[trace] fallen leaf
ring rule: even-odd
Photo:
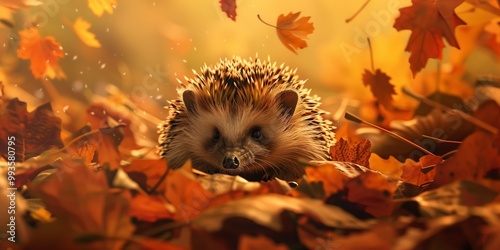
[[[435,165],[440,163],[443,159],[439,156],[430,155],[426,155],[422,157],[416,162],[410,159],[406,159],[405,163],[400,167],[402,168],[401,181],[419,186],[428,183],[432,182],[434,180],[435,172]]]
[[[471,211],[471,207],[483,206],[492,202],[498,197],[498,192],[490,189],[476,182],[464,180],[460,180],[452,183],[441,186],[439,188],[425,192],[411,199],[419,203],[420,212],[431,217],[436,217],[453,214],[464,216],[470,215]]]
[[[233,20],[234,21],[236,21],[236,15],[237,17],[236,9],[237,7],[236,0],[220,0],[219,2],[221,6],[222,11],[226,13],[227,17]]]
[[[142,221],[146,221],[153,222],[162,219],[171,219],[173,216],[174,208],[169,204],[162,198],[160,196],[148,195],[142,193],[138,193],[131,199],[130,204],[130,216]]]
[[[394,27],[399,31],[406,29],[412,30],[412,32],[405,50],[411,53],[410,58],[410,67],[414,76],[423,68],[425,67],[429,58],[442,59],[442,50],[445,46],[441,38],[445,38],[449,45],[453,47],[460,48],[455,36],[455,26],[466,24],[458,17],[454,11],[456,7],[463,3],[465,0],[412,0],[412,6],[400,8],[400,16],[395,20]]]
[[[434,184],[438,186],[444,185],[459,180],[481,180],[487,178],[489,173],[500,171],[500,157],[498,149],[494,146],[494,138],[488,133],[481,131],[477,131],[467,137],[459,147],[456,153],[450,158],[436,166],[436,174]]]
[[[369,159],[370,169],[378,171],[382,173],[390,178],[397,180],[399,180],[403,171],[401,165],[402,167],[402,163],[392,156],[391,155],[388,159],[384,159],[374,153],[372,153]]]
[[[144,190],[149,190],[158,184],[158,183],[167,170],[167,165],[165,159],[135,159],[128,165],[122,166],[123,170],[126,171],[130,178],[137,182]],[[156,191],[159,192],[164,192],[165,185],[160,185]]]
[[[96,16],[100,17],[102,16],[105,11],[109,14],[113,14],[114,10],[115,9],[117,5],[117,1],[115,0],[88,0],[88,6],[91,10]]]
[[[49,36],[42,38],[37,28],[28,28],[18,32],[21,38],[17,52],[17,56],[22,59],[29,59],[31,63],[30,67],[33,74],[36,78],[48,77],[55,78],[65,78],[64,73],[58,64],[59,59],[64,57],[64,53],[60,44],[55,41],[54,37]]]
[[[263,235],[260,235],[255,237],[248,235],[242,235],[239,240],[238,247],[238,249],[243,250],[254,250],[267,249],[284,250],[288,250],[289,248],[284,244],[277,244],[271,239]]]
[[[386,109],[391,110],[393,105],[392,102],[393,100],[392,95],[396,94],[394,89],[394,85],[389,82],[391,78],[386,74],[379,69],[376,69],[374,74],[368,70],[365,71],[362,77],[364,86],[370,86],[370,90],[379,103]]]
[[[0,155],[6,160],[8,156],[8,152],[15,152],[15,162],[22,162],[32,157],[37,156],[47,150],[54,148],[61,148],[64,146],[60,135],[61,131],[61,119],[53,113],[50,103],[45,104],[38,107],[33,111],[28,113],[26,104],[16,98],[0,104],[0,144],[1,150]],[[7,150],[9,145],[14,150]]]
[[[115,239],[111,241],[98,241],[102,249],[120,249],[125,242],[116,238],[124,239],[132,235],[134,228],[129,215],[129,209],[128,205],[130,197],[125,193],[117,192],[113,192],[108,186],[106,178],[102,172],[93,172],[86,166],[80,164],[72,168],[62,168],[37,186],[40,195],[47,207],[58,219],[66,224],[68,230],[78,236],[82,236],[86,234],[97,234]]]
[[[280,214],[285,210],[293,213],[300,214],[313,218],[320,223],[333,228],[344,228],[361,229],[367,226],[364,222],[357,219],[345,211],[337,207],[324,204],[322,201],[316,199],[300,198],[295,198],[274,194],[261,194],[263,195],[249,197],[236,200],[229,201],[219,206],[208,209],[191,222],[195,226],[209,232],[216,232],[220,230],[224,227],[224,221],[230,218],[239,217],[249,219],[257,224],[264,226],[278,232],[284,230],[284,226],[281,222]]]
[[[78,17],[74,23],[73,28],[78,37],[82,40],[83,43],[90,47],[100,48],[101,46],[100,42],[95,38],[95,34],[92,33],[87,30],[91,27],[91,24],[80,17]]]
[[[306,48],[307,44],[305,40],[308,35],[312,33],[314,29],[313,24],[309,22],[310,17],[308,16],[297,19],[302,12],[292,13],[291,12],[286,16],[282,14],[278,17],[276,30],[279,38],[282,43],[291,51],[296,54],[296,50]]]
[[[366,139],[360,142],[356,143],[351,146],[349,144],[347,141],[341,138],[335,145],[330,148],[330,152],[333,161],[338,161],[355,163],[365,167],[369,168],[370,149],[371,145],[370,141]]]

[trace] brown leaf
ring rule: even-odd
[[[101,172],[94,172],[90,170],[82,164],[72,167],[60,168],[59,170],[36,187],[40,195],[47,207],[56,217],[67,225],[67,229],[76,235],[81,236],[87,234],[99,234],[105,237],[110,237],[114,239],[109,241],[99,241],[99,243],[94,243],[101,245],[101,249],[120,249],[125,242],[117,239],[124,239],[132,235],[134,229],[129,214],[128,200],[130,199],[126,193],[115,192],[109,189],[105,175]]]
[[[219,2],[221,6],[222,11],[226,13],[227,17],[233,20],[234,21],[236,21],[236,17],[237,15],[236,10],[237,6],[236,4],[236,0],[219,0]]]
[[[289,248],[284,244],[277,244],[271,239],[267,237],[262,235],[254,237],[253,237],[249,235],[242,235],[239,240],[238,249],[243,250],[252,250],[269,249],[284,250],[288,250]]]
[[[296,54],[296,49],[302,49],[307,47],[307,43],[305,40],[308,35],[312,33],[314,29],[313,24],[309,22],[310,17],[308,16],[297,19],[302,12],[293,13],[291,12],[286,16],[282,14],[278,17],[276,29],[279,38],[282,43],[291,51]]]
[[[455,26],[465,24],[465,22],[458,17],[454,11],[457,6],[464,2],[464,0],[412,0],[412,6],[400,8],[400,16],[395,20],[394,27],[399,31],[406,29],[412,30],[406,49],[411,55],[409,60],[411,69],[414,76],[423,68],[425,67],[429,58],[441,59],[442,55],[442,50],[445,46],[442,40],[444,37],[450,45],[457,48],[460,48],[455,36]]]
[[[394,89],[394,85],[389,82],[391,78],[386,74],[377,68],[374,74],[368,70],[365,71],[362,77],[364,86],[369,86],[371,91],[373,95],[382,106],[391,111],[393,105],[392,102],[393,100],[392,95],[396,94]]]
[[[15,99],[2,103],[0,109],[0,140],[1,154],[6,160],[8,156],[8,152],[15,152],[15,162],[22,162],[32,157],[40,155],[43,152],[52,148],[61,148],[64,146],[61,138],[61,119],[53,113],[50,103],[45,104],[40,106],[33,111],[28,113],[26,103]],[[10,146],[16,150],[7,150],[10,142]]]
[[[459,147],[454,156],[436,166],[436,174],[434,183],[439,186],[447,184],[457,180],[480,180],[486,178],[489,173],[498,172],[500,171],[500,157],[498,149],[494,146],[494,139],[489,133],[478,131],[467,137]]]
[[[349,144],[347,141],[341,138],[335,145],[330,148],[330,152],[333,161],[338,161],[355,163],[365,167],[369,168],[370,149],[371,145],[370,141],[366,139],[351,146]]]

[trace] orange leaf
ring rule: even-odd
[[[131,222],[128,209],[128,204],[129,196],[125,193],[115,192],[108,187],[106,177],[103,172],[94,172],[90,170],[82,164],[60,168],[53,174],[37,186],[37,190],[41,193],[41,197],[49,210],[61,221],[67,224],[68,230],[78,235],[85,234],[100,234],[105,237],[124,239],[131,236],[134,230],[134,226]],[[100,249],[119,249],[125,242],[119,240],[100,241]]]
[[[377,69],[374,74],[366,69],[362,77],[363,79],[363,83],[365,86],[369,86],[371,91],[373,95],[381,105],[387,109],[391,110],[393,105],[392,102],[393,100],[392,95],[396,94],[394,90],[394,86],[389,82],[391,78],[386,74],[379,69]]]
[[[127,174],[143,188],[146,190],[149,190],[156,185],[167,169],[166,161],[163,159],[135,159],[127,166],[122,166],[123,170],[127,172]],[[164,185],[159,187],[156,191],[160,192],[164,192]]]
[[[118,1],[114,0],[88,0],[88,6],[91,10],[96,16],[101,17],[104,12],[106,12],[112,15],[114,10],[113,10],[116,6]]]
[[[130,204],[130,216],[137,218],[137,220],[154,222],[160,219],[168,219],[172,218],[173,211],[169,211],[170,204],[166,203],[165,199],[161,199],[157,196],[149,196],[143,193],[139,193],[133,197]]]
[[[33,74],[36,78],[48,77],[51,78],[65,78],[65,75],[59,67],[58,62],[59,59],[64,57],[64,53],[60,44],[56,42],[53,37],[49,36],[42,38],[38,30],[34,28],[27,28],[27,29],[19,31],[21,38],[17,52],[18,57],[22,59],[29,59],[31,63],[30,67]]]
[[[384,159],[374,153],[372,153],[369,160],[370,168],[370,169],[378,171],[382,173],[390,178],[395,179],[400,179],[402,173],[402,169],[401,167],[402,163],[392,156],[391,155],[388,159]]]
[[[61,148],[64,146],[60,136],[61,130],[61,119],[54,114],[50,103],[45,104],[40,106],[31,112],[27,113],[27,104],[16,98],[0,104],[0,155],[7,159],[8,146],[15,148],[15,162],[22,162],[32,157],[40,155],[44,151],[54,148]]]
[[[85,44],[90,47],[100,48],[101,46],[100,42],[95,38],[95,34],[92,33],[87,30],[91,27],[91,24],[80,17],[79,16],[75,22],[74,21],[73,28],[77,35],[82,41]]]
[[[283,14],[278,17],[276,30],[279,38],[282,43],[290,50],[296,54],[296,50],[306,48],[307,44],[305,40],[308,35],[312,33],[314,29],[313,24],[308,22],[310,18],[309,16],[297,19],[301,12],[291,13],[285,16]]]
[[[408,158],[402,166],[402,170],[401,181],[419,186],[423,184],[431,182],[434,180],[435,172],[435,166],[432,170],[423,172],[425,168],[432,167],[442,161],[442,158],[439,156],[430,155],[426,155],[421,157],[418,162],[409,159]]]
[[[331,147],[330,151],[333,161],[337,161],[350,162],[358,164],[362,166],[369,167],[370,150],[371,144],[369,140],[365,139],[363,141],[353,144],[355,145],[350,146],[348,142],[342,138],[335,144],[335,145]]]
[[[236,10],[237,6],[236,4],[236,0],[220,0],[219,2],[221,6],[222,11],[226,13],[227,17],[228,17],[234,21],[236,21],[236,17],[237,15]]]
[[[399,31],[406,29],[412,30],[406,49],[411,53],[409,61],[412,72],[414,77],[426,65],[429,58],[441,59],[442,55],[442,50],[445,46],[441,38],[445,38],[450,45],[457,48],[460,48],[455,36],[455,26],[465,24],[465,22],[458,17],[454,11],[455,8],[465,1],[463,0],[412,0],[412,6],[406,7],[400,9],[400,16],[395,20],[394,27]]]
[[[437,185],[444,185],[452,182],[456,180],[481,180],[486,178],[490,174],[496,175],[500,170],[500,156],[494,144],[494,137],[489,133],[478,131],[467,137],[460,146],[454,156],[436,166],[436,174],[434,183]]]

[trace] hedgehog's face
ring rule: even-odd
[[[248,105],[230,108],[226,107],[201,107],[196,103],[193,91],[185,91],[183,97],[188,113],[188,129],[186,133],[189,138],[188,147],[194,167],[209,173],[221,173],[242,176],[250,180],[266,180],[272,178],[282,171],[283,166],[274,153],[284,146],[278,143],[285,140],[279,137],[286,136],[287,125],[295,110],[298,98],[297,92],[291,91],[284,91],[276,96],[276,103],[259,109]]]

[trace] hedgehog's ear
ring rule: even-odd
[[[195,96],[194,92],[190,90],[185,90],[182,95],[182,98],[186,108],[189,114],[196,115],[197,113],[196,107]]]
[[[293,116],[294,113],[298,102],[298,93],[292,90],[286,90],[279,92],[276,96],[276,103],[280,106],[281,110],[282,108],[281,115],[286,117],[287,119]]]

